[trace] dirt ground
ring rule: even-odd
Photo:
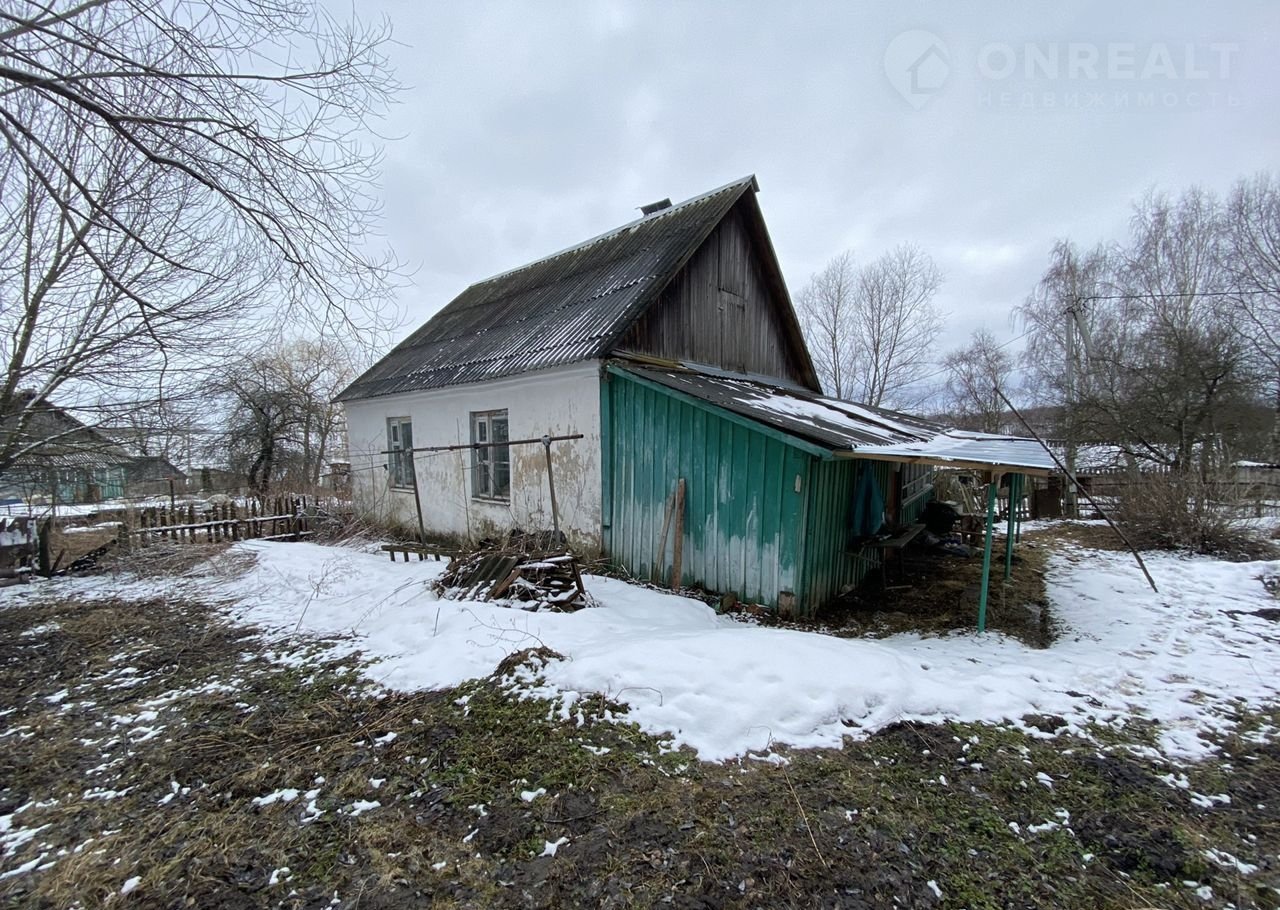
[[[1143,752],[1152,730],[1096,731],[1094,740],[1051,735],[1061,719],[1031,718],[1043,736],[984,725],[899,725],[839,750],[796,751],[724,764],[707,764],[625,723],[625,708],[601,699],[566,720],[552,703],[513,697],[501,674],[446,691],[406,695],[380,690],[352,659],[327,660],[320,643],[271,641],[224,621],[216,606],[174,599],[143,601],[62,599],[56,581],[24,605],[0,609],[0,907],[683,907],[1100,907],[1264,908],[1280,904],[1280,749],[1275,740],[1280,711],[1249,717],[1213,762],[1171,767]],[[1021,569],[1033,579],[1033,548]]]
[[[790,623],[794,628],[810,628],[845,637],[882,637],[907,631],[933,635],[967,631],[976,627],[981,585],[982,552],[967,557],[912,547],[888,567],[883,586],[879,572],[873,572],[858,588],[824,608],[814,623]],[[1046,592],[1047,555],[1063,545],[1097,550],[1124,551],[1128,548],[1115,531],[1103,524],[1062,521],[1024,533],[1016,543],[1009,578],[1005,578],[1004,537],[997,538],[993,551],[986,628],[1015,637],[1032,647],[1047,648],[1059,632]],[[1241,559],[1275,558],[1279,549],[1259,539],[1257,549],[1239,555]]]
[[[881,637],[906,631],[934,634],[970,630],[976,627],[981,584],[982,554],[966,557],[910,548],[887,572],[887,586],[882,588],[879,573],[873,573],[861,587],[825,608],[817,620],[822,627],[838,635],[852,637]],[[1055,634],[1045,588],[1046,550],[1043,545],[1027,539],[1016,548],[1010,578],[1004,578],[1003,549],[998,560],[993,556],[987,610],[987,628],[1017,637],[1034,647],[1047,647]]]

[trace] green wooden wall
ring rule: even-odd
[[[880,554],[875,549],[851,547],[850,515],[857,476],[862,471],[873,471],[882,495],[886,495],[893,465],[887,461],[833,460],[816,462],[811,476],[809,516],[805,531],[806,548],[803,575],[805,580],[802,613],[809,616],[820,606],[843,591],[858,584],[870,570],[878,567]]]
[[[605,550],[612,562],[639,578],[649,578],[653,570],[667,504],[680,478],[686,479],[686,517],[682,561],[682,583],[720,592],[734,591],[740,599],[776,605],[779,592],[796,590],[809,465],[812,456],[730,417],[643,382],[614,374],[604,381],[605,489]],[[665,573],[671,566],[670,540],[660,564]]]
[[[889,462],[834,459],[817,447],[634,376],[609,371],[602,382],[604,552],[612,563],[639,578],[649,579],[657,561],[663,582],[668,579],[672,558],[671,534],[662,557],[657,556],[665,510],[680,477],[687,482],[681,583],[717,592],[733,592],[742,600],[777,607],[781,594],[794,594],[796,613],[811,616],[822,604],[860,581],[879,564],[877,550],[850,548],[852,496],[859,471],[873,471],[886,498],[895,465]],[[923,498],[908,508],[903,520],[914,520],[925,503]]]

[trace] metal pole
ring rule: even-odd
[[[1076,345],[1075,302],[1066,310],[1066,342],[1065,347],[1066,359],[1064,372],[1066,397],[1064,415],[1066,472],[1073,481],[1064,486],[1064,509],[1066,517],[1073,519],[1078,518],[1078,503],[1074,484],[1077,456],[1075,423],[1076,419],[1075,398],[1075,351]]]
[[[1018,492],[1018,504],[1019,510],[1021,506],[1025,493],[1025,486],[1028,479],[1028,475],[1017,474]],[[1015,542],[1020,544],[1022,529],[1022,518],[1020,511],[1016,513],[1015,528]]]
[[[987,508],[982,576],[979,602],[978,623],[979,634],[985,632],[989,585],[995,510],[999,475],[993,472],[988,488]]]
[[[551,447],[552,437],[545,435],[540,439],[543,445],[546,461],[554,532],[557,545],[560,538],[560,528],[558,516],[558,511],[551,454]]]
[[[420,537],[420,543],[425,544],[425,526],[424,522],[417,475],[413,448],[406,451],[409,460],[412,482],[412,486]]]
[[[1067,480],[1075,484],[1078,490],[1098,513],[1102,516],[1130,550],[1143,574],[1154,592],[1158,593],[1157,587],[1140,554],[1129,539],[1115,523],[1101,508],[1088,492],[1081,486],[1072,474],[1067,473]],[[1001,399],[1014,415],[1046,452],[1057,467],[1066,473],[1066,469],[1053,451],[1036,432],[1014,406],[1005,394],[996,385],[995,390]]]
[[[1005,571],[1004,576],[1006,580],[1011,578],[1016,505],[1016,499],[1020,474],[1011,474],[1009,480],[1009,512],[1007,520],[1005,555]]]
[[[480,443],[447,445],[443,446],[418,446],[413,448],[412,452],[425,452],[430,453],[469,450],[491,447],[513,446],[531,444],[544,444],[548,439],[552,442],[577,440],[585,437],[583,433],[569,435],[547,436],[536,438],[509,440],[499,444],[492,441]],[[395,451],[411,451],[406,449],[399,450],[384,450],[379,453],[387,456]]]

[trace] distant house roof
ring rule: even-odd
[[[487,380],[534,370],[600,358],[608,353],[742,197],[759,189],[753,175],[673,206],[661,209],[597,237],[544,258],[473,284],[340,394],[336,400],[344,401]]]
[[[45,400],[34,401],[33,393],[21,392],[21,405],[0,424],[0,432],[15,433],[21,415],[25,414],[26,423],[16,443],[23,450],[13,463],[13,468],[29,471],[49,468],[99,468],[129,463],[133,457],[125,448],[98,430],[85,424],[66,410]]]
[[[156,455],[144,455],[132,459],[128,465],[126,472],[126,482],[131,483],[139,483],[169,480],[186,480],[188,475],[164,457]]]
[[[690,365],[666,367],[625,363],[614,368],[781,431],[845,456],[968,467],[977,466],[1044,473],[1055,469],[1051,457],[1034,439],[963,431],[903,413],[832,398],[763,378],[749,378]]]

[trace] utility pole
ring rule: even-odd
[[[1076,473],[1077,451],[1076,426],[1076,371],[1075,308],[1078,304],[1078,300],[1074,299],[1065,312],[1066,320],[1065,352],[1066,356],[1064,375],[1066,396],[1063,425],[1064,429],[1065,466],[1068,476],[1064,485],[1064,513],[1066,518],[1078,518],[1078,502],[1076,494]]]

